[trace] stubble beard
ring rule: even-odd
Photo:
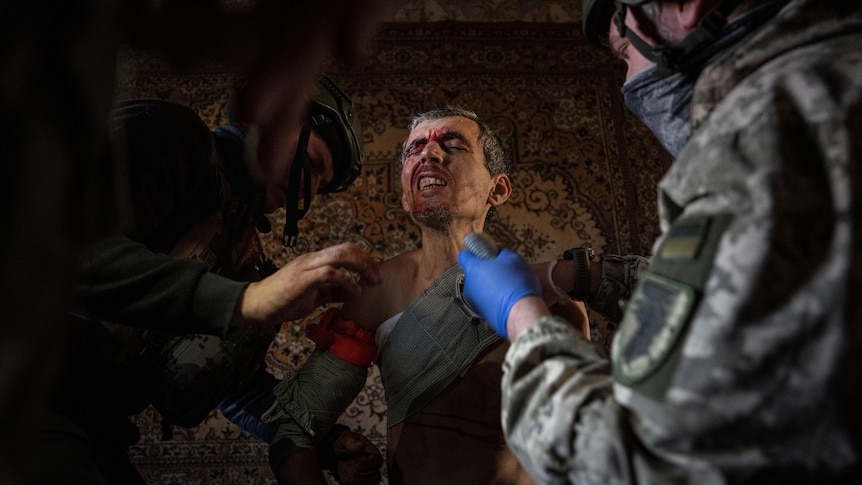
[[[453,214],[449,207],[439,204],[435,204],[424,209],[412,212],[411,217],[415,223],[424,228],[444,233],[448,232],[453,220]]]

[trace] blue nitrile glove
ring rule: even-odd
[[[469,306],[483,316],[495,331],[503,337],[508,339],[506,324],[511,307],[519,300],[528,296],[542,296],[541,286],[539,280],[525,259],[513,251],[503,248],[495,258],[485,259],[478,257],[466,249],[461,251],[458,256],[458,261],[465,273],[463,294]]]

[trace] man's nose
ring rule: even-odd
[[[439,163],[443,161],[443,151],[441,146],[435,141],[430,141],[424,146],[422,151],[420,154],[420,160],[423,162],[435,162]]]

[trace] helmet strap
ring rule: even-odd
[[[625,22],[628,6],[618,2],[618,8],[614,20],[620,36],[625,38],[645,57],[656,64],[656,75],[663,76],[684,70],[689,66],[691,59],[690,54],[710,45],[718,38],[721,31],[727,24],[727,17],[739,4],[742,0],[725,0],[714,7],[699,23],[697,27],[676,46],[652,46],[634,32],[628,29]]]
[[[311,171],[308,166],[307,148],[311,132],[311,127],[305,123],[302,127],[296,152],[290,170],[286,196],[287,201],[285,209],[285,224],[283,232],[282,244],[286,247],[294,247],[298,237],[298,221],[308,212],[313,194],[311,194]],[[303,204],[300,208],[299,196],[301,192],[304,197]],[[300,191],[300,182],[303,186]]]

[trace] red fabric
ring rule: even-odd
[[[370,365],[377,353],[377,349],[374,340],[374,333],[360,327],[355,321],[342,318],[338,315],[338,309],[332,308],[323,313],[318,324],[306,326],[306,334],[316,345],[318,349],[325,350],[355,365],[366,366]]]

